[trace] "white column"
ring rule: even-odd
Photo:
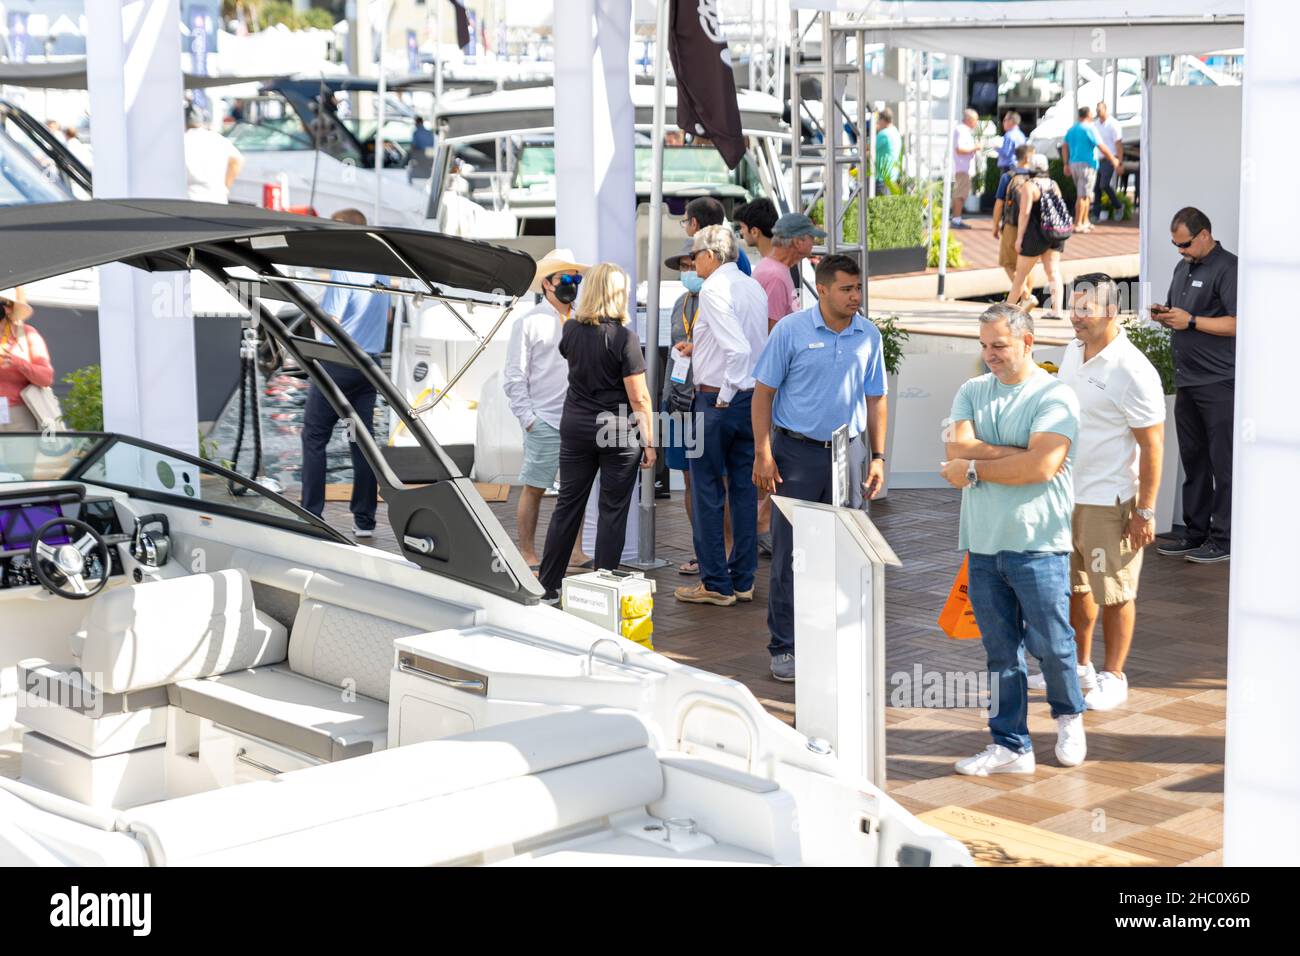
[[[1287,307],[1300,274],[1300,251],[1278,239],[1291,231],[1291,206],[1278,200],[1275,184],[1287,173],[1288,150],[1276,148],[1276,116],[1292,107],[1300,93],[1300,61],[1294,55],[1293,38],[1300,33],[1300,7],[1249,0],[1246,10],[1239,267],[1237,363],[1234,456],[1232,559],[1229,598],[1228,683],[1224,824],[1225,865],[1233,866],[1300,864],[1300,749],[1295,742],[1294,676],[1300,668],[1300,619],[1291,562],[1278,559],[1277,544],[1300,532],[1300,509],[1293,477],[1300,466],[1300,444],[1289,399],[1294,381],[1293,357],[1300,348],[1300,332]]]
[[[556,246],[571,248],[581,262],[613,261],[627,270],[636,288],[636,239],[634,139],[635,114],[631,98],[632,77],[629,65],[633,20],[632,0],[568,0],[555,19],[555,150],[557,191]],[[637,509],[632,506],[623,560],[636,559],[638,536]],[[594,488],[587,515],[591,519],[598,489]]]
[[[88,86],[95,155],[94,197],[186,198],[178,5],[172,0],[104,0],[87,5]],[[197,410],[194,340],[187,273],[146,273],[117,263],[100,268],[99,330],[104,391],[104,427],[189,452],[197,451]]]

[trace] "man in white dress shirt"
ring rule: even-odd
[[[709,226],[696,233],[693,244],[695,268],[704,281],[692,341],[675,347],[672,355],[690,359],[695,389],[693,407],[699,455],[690,459],[694,543],[701,583],[675,590],[679,601],[730,606],[739,601],[751,601],[757,562],[757,494],[752,479],[754,448],[751,407],[754,385],[753,370],[768,336],[768,300],[761,284],[738,269],[735,234],[726,226]],[[731,555],[726,555],[722,513],[730,500],[733,543]]]
[[[555,483],[559,465],[561,417],[569,384],[569,365],[558,349],[563,323],[570,316],[583,274],[589,267],[576,263],[571,249],[554,249],[538,263],[531,291],[543,295],[539,302],[513,324],[508,342],[503,384],[511,409],[524,431],[524,460],[520,475],[521,490],[517,511],[517,541],[521,554],[535,571],[540,562],[535,547],[536,528],[542,495]],[[586,560],[579,543],[574,550],[574,564],[581,564]]]
[[[1156,501],[1162,470],[1165,399],[1159,374],[1147,358],[1130,341],[1118,321],[1118,288],[1107,275],[1093,274],[1076,278],[1072,317],[1077,338],[1067,347],[1057,379],[1073,388],[1079,400],[1080,421],[1073,459],[1074,506],[1072,522],[1073,552],[1071,556],[1071,622],[1075,630],[1079,678],[1089,710],[1111,710],[1125,703],[1129,692],[1124,667],[1134,633],[1136,597],[1144,547],[1154,541]],[[1105,643],[1105,667],[1098,676],[1091,661],[1093,631],[1100,615]]]
[[[1125,206],[1115,187],[1123,181],[1123,130],[1119,123],[1109,112],[1106,102],[1097,102],[1096,124],[1099,139],[1115,157],[1115,164],[1104,156],[1100,157],[1093,204],[1091,208],[1094,222],[1103,215],[1102,196],[1106,194],[1110,203],[1110,220],[1117,221],[1125,218]]]

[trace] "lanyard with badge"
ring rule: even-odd
[[[690,356],[683,355],[674,350],[673,354],[674,360],[673,370],[670,377],[672,382],[679,384],[686,384],[691,362]],[[693,332],[693,327],[697,319],[700,306],[698,296],[694,296],[695,300],[695,312],[688,318],[686,314],[687,305],[683,305],[683,320],[685,327],[687,343],[692,342]]]

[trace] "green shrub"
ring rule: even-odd
[[[61,380],[72,387],[61,402],[64,422],[67,428],[73,431],[103,431],[103,407],[101,369],[99,365],[90,365],[70,373]]]
[[[927,268],[938,268],[943,213],[940,200],[932,205],[930,241],[927,256]],[[956,238],[954,232],[950,229],[947,252],[947,268],[952,269],[963,268],[966,264],[963,254],[963,245],[960,239]]]
[[[997,188],[1002,172],[998,166],[996,156],[992,156],[987,159],[986,163],[983,192],[985,195],[992,196],[996,194]]]
[[[891,194],[874,196],[868,202],[868,248],[872,250],[919,247],[925,244],[922,196]],[[848,244],[857,244],[859,236],[859,201],[854,199],[845,213],[841,228],[841,242]],[[824,201],[818,200],[809,216],[819,225],[825,226]]]
[[[910,339],[910,333],[897,325],[899,316],[895,315],[873,317],[871,321],[881,333],[883,357],[887,373],[891,375],[898,374],[903,356],[902,343]]]
[[[1171,345],[1171,331],[1166,328],[1145,323],[1136,318],[1131,317],[1123,321],[1123,327],[1130,341],[1143,353],[1156,369],[1160,376],[1165,395],[1172,395],[1176,392],[1174,373],[1174,364]]]

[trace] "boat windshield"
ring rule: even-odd
[[[322,537],[339,538],[322,523],[282,496],[220,465],[126,436],[91,433],[0,433],[0,482],[72,480],[119,490],[137,498],[174,504],[198,510],[280,526]]]
[[[735,177],[714,147],[688,146],[665,146],[663,157],[663,182],[666,190],[696,186],[727,186],[735,183]],[[553,186],[555,181],[555,154],[553,145],[530,145],[523,146],[517,161],[513,186],[517,188],[529,188],[539,186]],[[635,174],[637,182],[649,182],[653,152],[652,146],[646,145],[635,148]]]
[[[0,206],[10,206],[31,203],[62,202],[72,198],[68,192],[50,180],[60,175],[52,160],[48,160],[49,170],[43,169],[28,151],[18,144],[8,133],[0,133]]]

